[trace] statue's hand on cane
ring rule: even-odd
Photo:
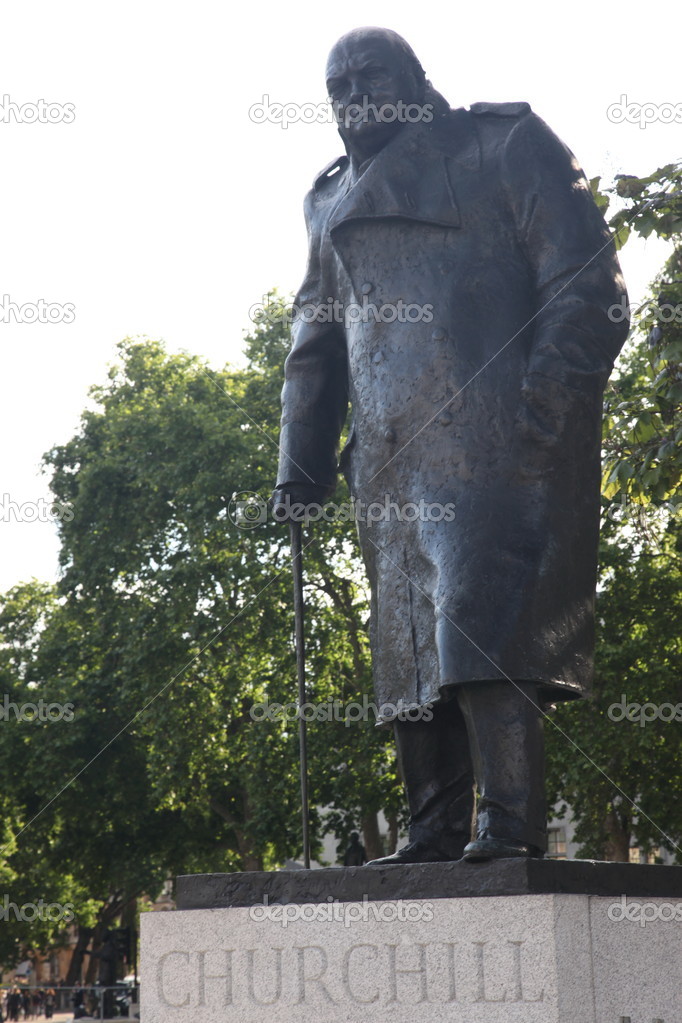
[[[272,514],[276,521],[284,523],[305,523],[307,514],[313,509],[319,509],[326,497],[327,488],[311,483],[292,482],[278,485],[272,495]]]

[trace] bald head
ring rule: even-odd
[[[405,122],[404,106],[422,103],[425,91],[425,74],[413,50],[401,36],[391,30],[373,27],[355,29],[340,38],[329,55],[326,71],[327,87],[341,135],[352,153],[362,159],[374,154],[392,138]]]
[[[412,72],[417,81],[424,82],[425,78],[425,73],[416,55],[405,39],[393,30],[377,27],[361,27],[350,31],[341,37],[331,50],[327,63],[327,79],[330,74],[330,69],[338,65],[339,60],[345,60],[354,53],[370,48],[385,54],[390,54],[406,69]]]

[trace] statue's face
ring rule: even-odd
[[[379,151],[400,128],[406,119],[400,115],[401,105],[417,102],[418,87],[405,56],[389,40],[371,36],[366,39],[338,43],[331,52],[327,66],[326,84],[340,132],[352,151],[364,158]]]

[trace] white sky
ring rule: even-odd
[[[642,38],[650,14],[639,3],[574,0],[571,5],[525,0],[463,4],[392,2],[328,4],[310,0],[295,3],[143,2],[13,2],[3,3],[0,37],[0,93],[19,105],[40,100],[76,106],[72,124],[0,123],[2,206],[0,245],[0,293],[19,305],[40,300],[75,304],[72,324],[0,324],[2,456],[0,490],[0,591],[31,577],[56,578],[57,534],[51,522],[14,522],[9,507],[49,497],[39,466],[43,452],[73,435],[90,385],[103,381],[117,341],[128,335],[162,337],[172,352],[183,349],[203,355],[215,366],[238,361],[249,309],[271,287],[295,291],[303,272],[306,252],[301,200],[318,170],[343,150],[332,124],[253,124],[248,110],[267,94],[273,102],[323,102],[325,57],[338,36],[358,25],[375,24],[396,29],[411,43],[433,83],[455,107],[478,101],[527,100],[577,154],[588,175],[646,174],[682,152],[681,125],[610,123],[605,111],[625,93],[630,103],[682,103],[677,56],[658,58]],[[633,299],[637,299],[666,254],[655,240],[624,252],[623,266]],[[655,39],[680,39],[682,6],[669,4],[654,29]]]

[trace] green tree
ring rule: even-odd
[[[636,531],[619,523],[606,524],[601,550],[601,583],[597,601],[597,639],[594,694],[590,700],[560,707],[547,722],[549,792],[551,801],[567,803],[577,824],[576,835],[583,855],[599,859],[627,860],[631,843],[648,853],[661,846],[680,857],[682,842],[682,811],[678,794],[682,788],[682,741],[679,710],[682,706],[682,533],[674,520],[658,530],[657,546],[643,546]]]
[[[24,736],[21,757],[3,764],[3,780],[20,768],[23,781],[16,794],[18,819],[5,851],[9,870],[31,858],[37,845],[46,850],[39,877],[69,865],[84,945],[144,892],[156,895],[168,874],[272,867],[301,852],[297,721],[259,719],[266,703],[292,704],[296,698],[290,556],[287,529],[269,520],[248,529],[235,526],[233,494],[268,495],[275,480],[280,386],[289,339],[283,301],[273,294],[270,314],[246,340],[247,368],[216,371],[190,355],[169,355],[158,341],[125,340],[105,386],[95,387],[77,435],[45,456],[55,499],[64,512],[60,522],[62,578],[55,594],[45,589],[43,613],[23,622],[33,598],[27,589],[6,596],[5,629],[23,632],[24,656],[10,665],[17,686],[31,686],[51,701],[73,705],[73,719]],[[304,531],[310,703],[346,705],[371,698],[366,592],[351,522],[318,523]],[[396,829],[404,810],[390,733],[375,728],[371,719],[315,721],[309,725],[311,794],[313,828],[314,850],[319,853],[323,829],[331,827],[340,841],[361,825],[371,854],[381,854],[375,816],[383,808]]]
[[[548,725],[548,781],[550,800],[570,805],[583,855],[626,860],[631,843],[648,852],[662,845],[681,859],[682,815],[679,794],[682,783],[682,742],[679,721],[668,718],[682,702],[682,575],[682,497],[679,486],[682,460],[682,163],[669,165],[644,178],[620,175],[612,189],[596,195],[605,211],[613,199],[619,207],[609,220],[620,246],[631,236],[656,234],[672,243],[672,251],[641,306],[632,309],[632,330],[605,395],[603,478],[603,519],[597,611],[596,681],[593,697],[588,702],[560,707]],[[632,709],[622,718],[624,705],[648,706],[644,713]],[[661,707],[663,716],[649,719]]]
[[[604,496],[608,498],[618,497],[641,504],[668,502],[673,508],[682,502],[679,486],[682,465],[682,161],[659,169],[643,179],[624,174],[618,177],[614,187],[599,197],[605,209],[613,196],[619,200],[619,208],[609,221],[621,246],[633,232],[644,239],[653,234],[672,243],[672,252],[651,286],[649,294],[639,306],[632,309],[632,331],[616,375],[607,390],[605,408]],[[614,316],[625,311],[614,310]]]

